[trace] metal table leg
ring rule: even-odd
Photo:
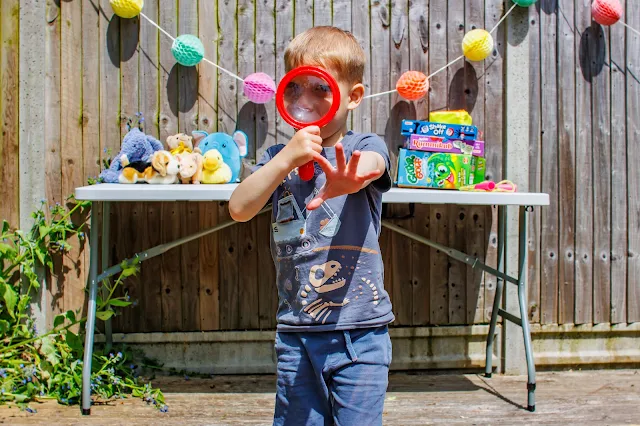
[[[90,226],[90,253],[89,284],[89,296],[87,318],[85,330],[85,338],[82,380],[83,385],[82,390],[82,415],[89,415],[91,407],[91,378],[93,349],[96,312],[97,286],[98,287],[97,279],[98,261],[99,252],[98,243],[98,219],[93,209],[96,203],[92,203]]]
[[[527,221],[528,211],[532,208],[521,206],[519,216],[519,237],[518,290],[518,296],[521,324],[523,334],[528,375],[527,390],[528,388],[528,404],[527,409],[532,412],[535,411],[535,390],[536,386],[535,373],[535,368],[527,309],[526,279],[527,269],[526,265],[527,251]]]
[[[504,285],[504,280],[498,276],[496,278],[496,292],[494,297],[492,313],[489,332],[487,338],[486,357],[485,376],[491,379],[492,373],[492,364],[493,346],[499,310],[502,305],[502,301]],[[504,207],[499,205],[498,210],[498,248],[497,246],[498,271],[504,272],[504,256],[505,226]]]
[[[110,227],[110,212],[111,202],[103,202],[102,227],[101,257],[102,270],[107,267],[109,260]],[[112,321],[110,317],[105,323],[105,337],[106,339],[105,352],[108,352],[111,348],[113,343],[112,338]],[[106,287],[103,287],[102,296],[105,300],[108,296],[108,291]]]

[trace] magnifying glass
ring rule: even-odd
[[[279,112],[283,119],[297,131],[308,126],[314,126],[323,127],[332,120],[339,108],[340,102],[340,93],[338,85],[334,78],[322,68],[310,66],[304,66],[293,69],[285,75],[278,86],[276,94],[276,104]],[[302,180],[307,181],[313,177],[314,173],[313,160],[298,168],[299,175]]]

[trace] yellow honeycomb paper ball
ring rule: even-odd
[[[110,4],[115,14],[122,18],[132,18],[138,16],[143,8],[144,0],[110,0]]]
[[[464,56],[471,61],[482,61],[491,55],[494,47],[494,41],[490,33],[483,29],[475,29],[467,33],[463,39],[462,44],[462,48]]]

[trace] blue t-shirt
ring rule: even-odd
[[[391,186],[389,154],[384,141],[376,135],[348,132],[341,141],[347,162],[355,150],[377,152],[385,159],[386,171],[381,177],[357,193],[333,198],[314,211],[306,211],[306,205],[318,192],[327,179],[319,165],[315,163],[315,176],[309,181],[301,181],[295,169],[284,179],[271,197],[272,211],[271,253],[275,264],[279,299],[277,315],[277,331],[316,331],[341,330],[386,325],[394,320],[390,299],[384,288],[384,269],[378,241],[380,232],[382,196]],[[256,166],[256,171],[283,150],[285,145],[276,145],[269,148]],[[335,147],[326,147],[321,154],[336,168]]]

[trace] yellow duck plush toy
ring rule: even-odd
[[[232,177],[232,172],[229,166],[223,162],[223,157],[217,149],[212,149],[204,153],[202,184],[224,184],[229,182]]]

